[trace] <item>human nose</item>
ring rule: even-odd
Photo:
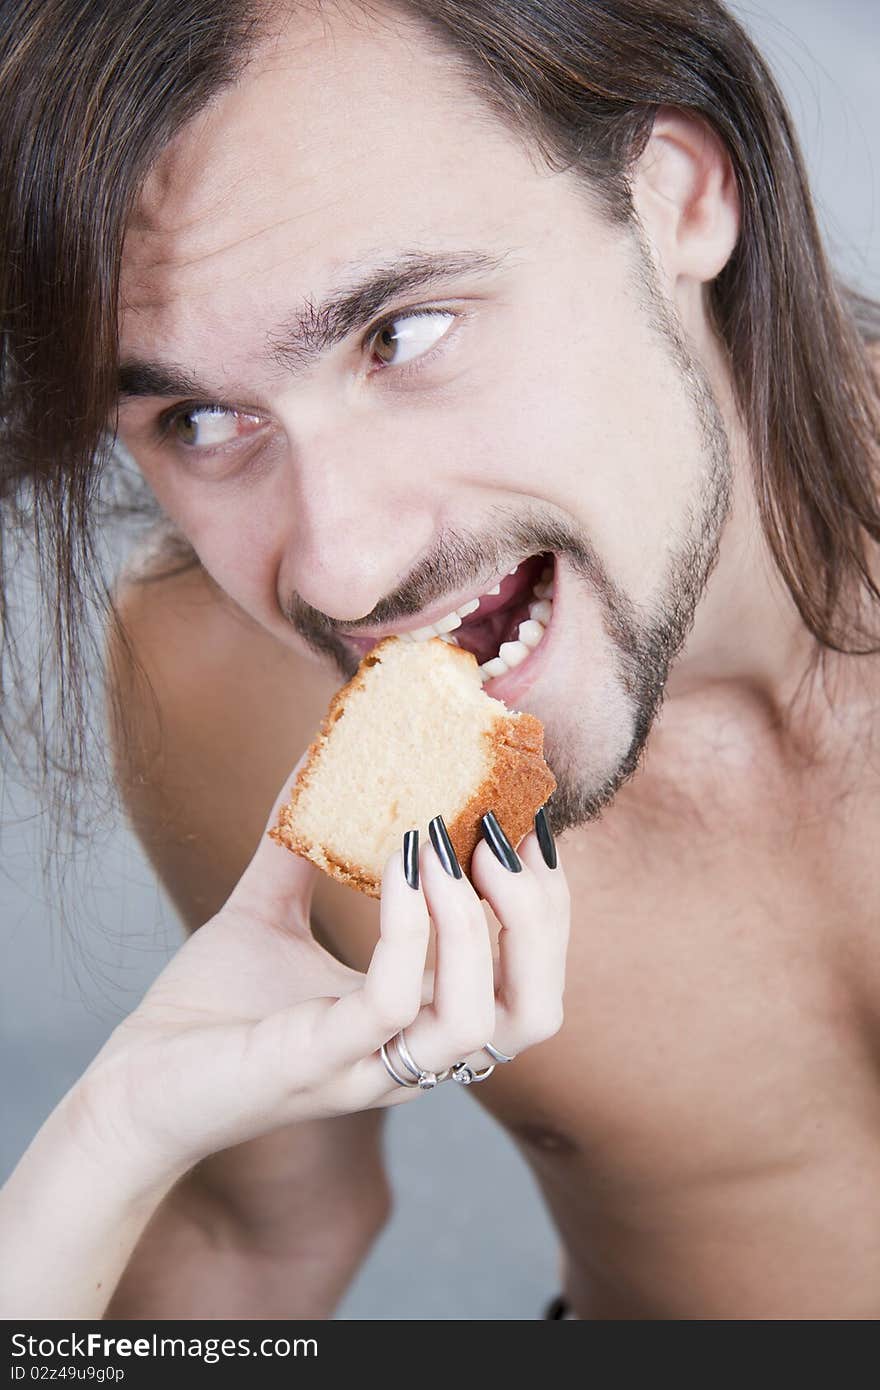
[[[341,431],[300,442],[294,467],[297,494],[290,531],[285,577],[288,587],[321,612],[338,621],[352,621],[365,616],[411,572],[416,559],[427,552],[440,523],[441,492],[432,484],[430,468],[413,467],[413,455],[403,438],[391,439],[387,428],[373,441],[361,434],[356,441]]]

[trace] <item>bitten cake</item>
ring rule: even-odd
[[[533,714],[509,711],[502,702],[485,694],[475,655],[439,638],[414,643],[392,636],[382,639],[363,659],[354,677],[335,694],[275,828],[268,833],[280,844],[312,861],[331,876],[377,899],[381,894],[381,876],[388,857],[401,847],[404,831],[418,827],[423,844],[432,818],[441,813],[463,871],[469,875],[473,852],[481,836],[480,817],[491,809],[514,847],[533,827],[534,814],[557,787],[543,756],[543,726]]]

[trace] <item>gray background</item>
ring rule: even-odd
[[[120,1017],[132,1009],[181,939],[175,918],[137,844],[118,820],[96,827],[87,851],[73,855],[68,893],[73,921],[60,921],[58,887],[39,873],[47,818],[36,801],[6,772],[0,802],[0,1085],[0,1178],[5,1178],[43,1120],[89,1062]],[[343,1301],[338,1316],[351,1319],[412,1319],[534,1319],[556,1286],[556,1242],[531,1175],[512,1145],[462,1089],[446,1085],[416,1105],[395,1109],[389,1116],[388,1161],[396,1198],[395,1214]],[[877,80],[878,7],[875,0],[781,0],[735,7],[777,73],[802,140],[830,250],[837,265],[864,291],[880,294],[880,268],[875,134],[880,126],[880,84]]]

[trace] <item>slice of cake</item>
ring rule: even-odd
[[[417,827],[423,844],[431,818],[441,813],[463,871],[469,874],[473,850],[481,837],[480,816],[491,809],[514,847],[533,827],[534,814],[557,787],[543,756],[543,726],[533,714],[510,712],[502,702],[485,694],[475,655],[437,637],[418,643],[391,636],[380,641],[363,659],[354,677],[335,694],[276,826],[269,834],[279,843],[314,862],[329,875],[377,899],[381,894],[381,876],[389,855],[401,848],[404,831]]]

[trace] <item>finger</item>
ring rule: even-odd
[[[383,870],[380,906],[380,932],[362,986],[334,1002],[322,1026],[322,1046],[334,1066],[346,1066],[372,1054],[398,1031],[414,1019],[422,1006],[422,989],[430,927],[427,904],[421,886],[415,890],[406,882],[402,849],[398,850],[387,860]]]
[[[561,1025],[566,953],[570,922],[570,902],[561,864],[551,871],[544,862],[535,834],[530,832],[518,848],[519,873],[505,869],[484,839],[477,845],[472,860],[471,872],[476,889],[489,903],[501,926],[498,941],[498,1027],[490,1042],[510,1056],[556,1033]],[[548,876],[561,875],[548,890]]]
[[[515,914],[508,912],[508,924],[500,916],[503,901],[510,898],[510,871],[503,867],[484,843],[475,857],[477,895],[488,900],[501,924],[500,940],[508,943],[503,958],[499,950],[497,990],[493,971],[492,988],[495,999],[495,1028],[477,1022],[481,1005],[480,990],[473,990],[476,999],[467,998],[483,962],[481,929],[470,942],[479,946],[476,969],[465,967],[463,984],[457,977],[457,968],[465,963],[466,955],[451,952],[451,931],[437,931],[437,966],[451,966],[425,994],[424,985],[431,971],[423,979],[423,1002],[433,1001],[406,1030],[406,1040],[414,1060],[424,1069],[439,1072],[461,1058],[480,1069],[497,1061],[481,1047],[486,1039],[512,1058],[518,1050],[555,1033],[561,1021],[561,1002],[570,920],[570,891],[557,854],[555,868],[546,863],[536,834],[532,833],[518,845],[518,856],[535,881],[525,899],[519,894]],[[404,1098],[394,1094],[399,1089],[377,1057],[363,1060],[349,1075],[362,1103],[391,1104]],[[422,878],[435,924],[451,926],[453,920],[443,914],[444,893],[454,892],[457,881],[445,874],[427,843],[423,849]],[[521,999],[520,976],[528,983],[533,951],[539,956],[532,998]],[[410,1079],[393,1042],[388,1046],[393,1066],[405,1078]],[[504,925],[525,924],[514,946]],[[549,900],[549,917],[544,915],[547,907],[533,891],[541,886]],[[504,985],[515,1009],[507,1010]],[[452,1010],[445,1009],[446,995],[452,996]],[[461,1019],[455,1017],[455,1005],[461,1005]],[[471,1043],[475,1036],[480,1038],[479,1049]],[[541,967],[548,979],[541,982]]]
[[[570,926],[570,915],[571,903],[569,883],[560,857],[558,844],[554,841],[545,820],[546,831],[551,837],[550,851],[555,860],[555,866],[551,868],[545,860],[537,832],[537,816],[535,828],[525,836],[517,847],[517,853],[521,861],[530,869],[549,897],[554,909],[554,920],[567,939]]]
[[[296,779],[310,756],[307,748],[286,780],[277,796],[255,852],[228,901],[229,905],[253,915],[271,919],[281,926],[299,926],[308,929],[312,898],[319,869],[312,861],[272,839],[268,833],[277,826],[282,808],[291,798]]]
[[[410,1102],[427,1093],[416,1084],[402,1084],[394,1080],[385,1068],[377,1051],[371,1057],[362,1059],[346,1071],[333,1091],[333,1101],[339,1113],[348,1113],[373,1108],[385,1108]],[[393,1049],[389,1044],[389,1052],[396,1070],[409,1082],[414,1080],[399,1063]]]
[[[485,910],[467,877],[453,878],[445,869],[430,839],[423,847],[420,857],[420,873],[428,908],[436,933],[433,1000],[406,1029],[406,1042],[417,1065],[423,1070],[439,1072],[479,1047],[492,1035],[495,1023],[495,994],[492,950]]]

